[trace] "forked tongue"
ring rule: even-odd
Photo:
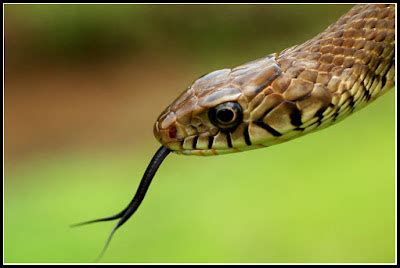
[[[119,219],[119,220],[112,230],[106,242],[102,251],[96,260],[97,261],[102,257],[106,250],[116,230],[120,227],[133,215],[140,205],[144,198],[154,176],[156,172],[167,155],[171,152],[167,147],[161,146],[155,154],[151,160],[144,174],[137,190],[132,200],[125,209],[118,213],[112,216],[93,220],[88,221],[72,225],[72,227],[80,226],[98,222],[109,221]]]

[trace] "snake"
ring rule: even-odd
[[[302,43],[233,68],[227,68],[211,72],[197,79],[162,112],[154,124],[153,133],[161,145],[151,160],[132,200],[124,210],[112,216],[76,224],[81,225],[103,221],[118,220],[103,249],[103,254],[116,230],[124,224],[135,212],[140,205],[158,168],[170,152],[186,155],[209,156],[238,152],[267,147],[292,140],[335,124],[374,101],[395,86],[395,4],[361,4],[354,6],[334,23],[313,38]]]

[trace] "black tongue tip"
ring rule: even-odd
[[[155,154],[147,167],[134,197],[127,207],[125,209],[123,214],[120,218],[120,220],[117,224],[116,227],[122,226],[134,213],[138,208],[143,200],[147,192],[151,182],[161,164],[166,157],[171,151],[167,147],[161,146]]]
[[[157,151],[151,160],[147,167],[137,190],[133,198],[126,208],[117,214],[112,216],[93,220],[71,225],[71,227],[76,227],[98,222],[116,220],[114,219],[119,219],[119,220],[112,230],[100,255],[96,260],[97,261],[102,257],[106,250],[110,242],[112,237],[116,230],[120,227],[133,215],[140,205],[144,198],[150,185],[153,178],[161,164],[166,157],[171,151],[171,150],[164,146],[161,146]]]

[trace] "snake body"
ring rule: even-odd
[[[154,126],[154,134],[163,145],[174,152],[189,155],[216,155],[264,147],[284,142],[331,125],[363,107],[394,87],[395,67],[395,5],[355,5],[352,9],[324,31],[306,42],[231,69],[223,69],[212,72],[198,79],[170,105],[165,110],[159,117]],[[233,127],[224,129],[214,124],[210,118],[210,110],[224,103],[236,103],[240,105],[241,120]]]
[[[395,5],[356,5],[346,14],[320,34],[304,43],[234,68],[214,71],[198,79],[171,104],[164,111],[159,117],[154,126],[154,134],[162,145],[149,163],[134,197],[125,209],[114,215],[77,224],[82,225],[98,222],[118,220],[109,237],[100,256],[104,253],[115,231],[120,227],[136,212],[142,201],[158,168],[170,152],[191,155],[214,155],[260,148],[284,142],[331,125],[370,103],[393,87],[395,82]]]

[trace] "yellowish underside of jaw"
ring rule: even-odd
[[[218,149],[183,149],[177,144],[173,144],[177,146],[175,150],[172,147],[173,152],[177,154],[189,155],[204,156],[211,156],[246,151],[256,149],[263,148],[282,143],[286,142],[291,140],[305,135],[309,133],[324,129],[329,126],[339,122],[350,114],[344,113],[339,116],[335,122],[328,120],[324,121],[320,124],[312,124],[308,126],[302,131],[290,131],[279,137],[275,137],[271,138],[264,137],[264,140],[261,136],[258,140],[259,144],[255,144],[248,146],[234,147],[230,148]]]
[[[241,146],[234,146],[231,148],[224,148],[218,149],[214,148],[208,149],[182,149],[178,142],[173,143],[169,143],[168,146],[174,153],[179,154],[187,155],[206,156],[222,155],[223,154],[233,153],[245,151],[262,148],[268,147],[277,144],[288,141],[297,136],[303,134],[296,131],[296,133],[288,133],[282,136],[278,137],[270,137],[272,136],[260,137],[258,138],[257,144]]]
[[[262,148],[266,146],[260,145],[250,145],[252,146],[247,146],[239,148],[216,149],[205,149],[185,150],[181,150],[173,151],[174,153],[186,155],[206,156],[210,156],[226,154],[231,153],[240,152],[255,149]]]
[[[279,137],[275,137],[271,140],[272,139],[267,139],[259,144],[253,144],[253,145],[228,148],[218,149],[183,149],[173,150],[174,153],[186,155],[207,156],[221,155],[224,154],[240,152],[245,151],[262,148],[268,147],[277,144],[285,142],[290,140],[295,136],[299,136],[297,135],[286,135]],[[301,133],[297,133],[295,134],[299,134]]]

